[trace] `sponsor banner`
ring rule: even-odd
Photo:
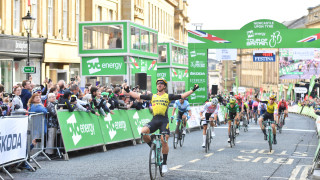
[[[246,92],[246,88],[244,87],[238,87],[238,90],[235,86],[233,89],[233,92],[237,94],[239,94],[236,92],[242,93]]]
[[[253,62],[275,62],[275,51],[271,50],[255,50],[257,51],[253,51]]]
[[[104,144],[103,136],[102,136],[100,127],[99,120],[96,115],[91,113],[76,111],[72,112],[66,111],[57,111],[57,115],[63,139],[65,148],[67,152],[70,151],[87,147],[91,147],[100,145]]]
[[[127,67],[123,57],[82,57],[82,75],[86,76],[87,75],[125,75]]]
[[[315,75],[313,75],[310,81],[309,92],[308,90],[308,95],[309,97],[311,93],[315,84],[315,77],[316,79]]]
[[[133,135],[135,139],[139,139],[141,136],[141,130],[143,126],[151,121],[153,117],[149,110],[150,109],[142,109],[138,111],[136,110],[126,110],[126,112],[128,116],[132,129]]]
[[[172,81],[187,81],[188,78],[184,75],[186,70],[184,69],[172,68],[172,75],[171,73],[172,77]],[[193,72],[190,72],[190,76],[191,74]]]
[[[109,112],[107,116],[108,117],[103,116],[99,116],[98,118],[101,126],[101,130],[105,145],[106,144],[110,144],[116,142],[128,140],[133,139],[133,135],[130,124],[128,115],[126,111],[122,110],[116,110],[112,116]]]
[[[307,93],[307,91],[308,91],[306,87],[295,87],[294,89],[295,93]]]
[[[236,60],[237,58],[237,49],[216,49],[216,56],[217,60]]]
[[[157,71],[157,78],[165,78],[167,81],[170,80],[170,72],[169,68],[159,68]]]
[[[195,107],[191,107],[192,116],[190,118],[187,123],[188,123],[188,125],[190,128],[197,127],[200,125],[200,111],[202,107],[203,106],[193,106]]]
[[[27,148],[26,148],[28,124],[28,117],[25,117],[21,118],[1,118],[0,123],[0,165],[8,162],[20,159],[26,158],[26,154]]]
[[[227,108],[225,106],[221,105],[219,106],[218,117],[220,122],[226,121],[225,120],[225,113],[227,112]]]

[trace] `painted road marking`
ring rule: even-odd
[[[205,173],[217,174],[220,172],[216,171],[212,172],[213,171],[207,171],[195,170],[191,170],[179,169],[175,169],[175,171],[179,171],[190,172]]]
[[[209,157],[213,155],[215,153],[212,153],[205,155],[205,157]]]
[[[291,131],[306,132],[316,132],[316,130],[312,130],[298,129],[288,129],[284,128],[281,130],[286,131]],[[250,127],[249,125],[249,129],[252,130],[260,130],[261,131],[260,127]],[[215,127],[215,129],[226,129],[229,127]]]
[[[275,179],[288,179],[290,178],[282,177],[275,177],[263,176],[264,178]]]
[[[224,150],[224,148],[217,150],[219,152]]]
[[[170,168],[170,170],[176,170],[182,167],[183,167],[183,165],[180,165]]]
[[[313,166],[310,165],[298,165],[292,172],[290,177],[289,180],[302,179],[307,179],[309,169]],[[302,170],[300,177],[301,178],[297,178],[298,175],[301,170]]]
[[[188,162],[193,163],[194,163],[200,160],[201,159],[195,159]]]

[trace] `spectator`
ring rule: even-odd
[[[60,80],[58,83],[59,89],[58,93],[63,94],[64,94],[65,88],[65,81],[64,80]]]
[[[48,103],[47,107],[48,115],[48,137],[46,153],[50,155],[53,155],[54,153],[53,149],[56,135],[56,132],[58,128],[58,122],[57,115],[55,107],[57,104],[56,95],[53,93],[49,93],[48,96]]]
[[[26,112],[27,111],[23,108],[23,104],[20,97],[21,93],[21,87],[17,86],[16,87],[15,86],[13,90],[14,96],[14,98],[12,100],[12,105],[11,109],[13,110],[12,113],[20,113],[18,114],[22,113],[25,114]]]
[[[114,32],[110,32],[109,39],[107,42],[108,46],[109,44],[109,49],[112,49],[116,48],[116,44],[117,38],[114,37]]]
[[[29,112],[44,113],[48,113],[47,109],[42,105],[44,104],[41,104],[41,95],[38,93],[34,93],[31,97],[28,102]]]
[[[117,34],[116,47],[117,48],[122,48],[122,34],[120,30]]]
[[[23,108],[26,109],[27,109],[28,100],[32,97],[30,96],[32,96],[30,92],[32,89],[30,83],[30,81],[26,80],[25,79],[22,83],[22,87],[23,87],[20,97],[23,104]]]

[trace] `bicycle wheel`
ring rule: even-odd
[[[180,147],[182,147],[184,142],[184,137],[186,136],[182,133],[182,129],[179,134],[180,139],[179,137],[180,140]]]
[[[164,173],[162,173],[162,166],[163,160],[163,156],[161,152],[161,150],[159,150],[160,152],[159,151],[160,157],[159,161],[161,164],[159,167],[159,172],[161,177],[165,176],[164,175]]]
[[[230,130],[230,137],[229,135],[230,139],[230,146],[232,149],[233,144],[234,134],[233,128],[234,130],[233,125],[231,125]]]
[[[273,144],[272,140],[273,142],[272,131],[270,127],[269,126],[268,133],[268,137],[269,149],[271,153],[272,149],[272,142]]]
[[[282,133],[283,121],[283,116],[280,117],[279,128],[279,133],[281,134]]]
[[[208,127],[206,134],[206,145],[205,152],[207,153],[209,150],[210,140],[209,129]]]
[[[178,138],[176,136],[175,131],[173,134],[173,146],[175,150],[177,147],[178,142]]]
[[[234,125],[233,127],[233,132],[232,143],[234,147],[235,145],[236,133],[236,129]]]
[[[150,149],[149,160],[149,169],[150,179],[152,180],[156,179],[157,169],[157,157],[155,144],[152,144]],[[152,152],[153,152],[155,157],[152,157]]]

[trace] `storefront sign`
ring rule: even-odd
[[[124,61],[123,57],[83,57],[82,60],[82,75],[125,75],[126,73],[126,65]]]
[[[256,50],[258,51],[253,51],[253,62],[275,62],[275,51],[267,50]]]
[[[295,93],[307,93],[307,91],[308,91],[306,87],[295,87],[294,89]]]
[[[33,74],[31,73],[36,73],[36,67],[29,66],[25,66],[24,68],[23,66],[22,72],[24,73],[28,73]]]

